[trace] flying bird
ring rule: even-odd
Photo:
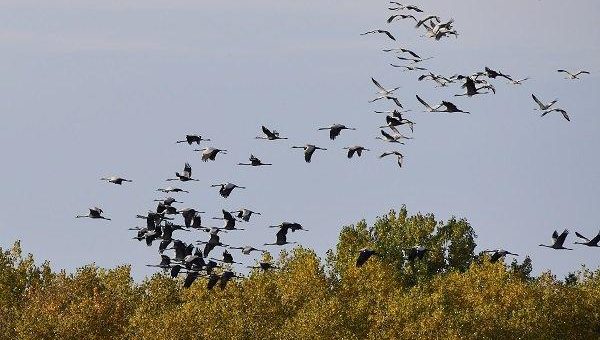
[[[282,224],[269,226],[269,228],[279,228],[285,230],[285,234],[286,233],[291,230],[293,232],[301,230],[303,231],[307,231],[302,225],[296,222],[283,222],[281,223]]]
[[[377,114],[390,114],[395,117],[401,118],[403,113],[410,112],[412,111],[410,110],[404,110],[392,109],[394,110],[376,111],[378,110],[373,111]]]
[[[547,245],[541,244],[539,246],[556,249],[557,250],[561,249],[570,250],[574,250],[569,248],[564,247],[564,243],[569,232],[566,228],[559,236],[558,232],[556,230],[553,232],[552,237],[553,242],[551,245]]]
[[[389,31],[380,29],[376,29],[376,30],[369,31],[364,33],[359,34],[361,35],[365,35],[377,33],[384,34],[388,36],[391,39],[395,41],[396,40],[395,38]]]
[[[232,278],[239,277],[238,275],[231,271],[225,271],[221,274],[220,278],[219,287],[221,290],[225,289],[225,288],[227,284]]]
[[[207,242],[200,241],[199,244],[204,244],[205,246],[203,250],[203,257],[207,258],[209,254],[215,247],[219,246],[223,247],[227,247],[230,245],[224,244],[220,241],[220,237],[216,233],[212,233],[211,232],[209,241]]]
[[[458,36],[458,32],[451,27],[454,21],[453,18],[446,22],[442,22],[438,19],[436,24],[433,20],[429,20],[429,26],[426,22],[421,25],[427,30],[426,36],[432,38],[436,40],[440,40],[442,38],[447,36],[452,35]]]
[[[429,60],[433,59],[433,57],[423,58],[420,57],[410,58],[399,56],[395,57],[400,60],[410,61],[412,65],[413,64],[414,64]]]
[[[189,288],[195,281],[199,276],[199,272],[195,271],[189,271],[185,277],[183,287],[185,288]]]
[[[217,155],[220,153],[226,154],[228,150],[209,147],[202,149],[196,149],[193,151],[200,152],[201,152],[201,160],[205,162],[209,160],[213,161],[215,160]]]
[[[145,266],[152,267],[156,267],[160,268],[167,269],[171,268],[171,260],[169,256],[165,255],[161,255],[161,262],[157,265],[147,265]]]
[[[424,11],[414,5],[405,5],[395,1],[390,1],[390,4],[393,4],[399,6],[397,7],[391,7],[387,9],[394,11],[401,10],[411,10],[417,12],[422,12]]]
[[[288,244],[294,244],[297,242],[288,242],[287,239],[287,228],[280,228],[280,229],[276,234],[276,242],[274,243],[264,243],[264,245],[275,245],[280,246]]]
[[[349,159],[353,157],[355,153],[358,157],[361,157],[363,151],[370,151],[370,150],[362,146],[360,146],[356,145],[356,146],[345,147],[342,149],[348,150],[347,152],[347,156]]]
[[[224,220],[225,222],[224,226],[220,229],[231,230],[245,230],[234,227],[237,221],[235,217],[229,212],[223,209],[222,211],[223,217],[221,218],[213,217],[213,219]]]
[[[246,255],[250,255],[253,251],[262,252],[266,251],[264,250],[258,249],[251,246],[246,246],[242,247],[229,247],[229,249],[234,249],[241,250],[242,254]]]
[[[219,275],[215,274],[210,274],[207,281],[207,290],[212,290],[216,284],[220,281],[221,277]]]
[[[132,182],[132,180],[126,179],[116,176],[110,176],[108,177],[104,177],[99,180],[107,181],[107,182],[119,185],[122,185],[123,182]]]
[[[408,124],[411,130],[411,132],[414,132],[414,122],[411,121],[407,119],[404,119],[401,114],[396,115],[398,116],[393,116],[387,115],[386,117],[386,121],[387,125],[382,126],[378,127],[381,129],[385,128],[389,128],[396,133],[399,133],[398,129],[395,127]]]
[[[166,181],[174,181],[178,180],[183,182],[190,181],[200,181],[197,179],[192,178],[192,169],[189,163],[185,162],[183,173],[176,172],[175,174],[177,178],[174,178],[166,179]]]
[[[225,249],[222,254],[222,258],[223,257],[221,260],[215,259],[212,260],[220,261],[224,263],[233,264],[242,264],[238,262],[235,262],[233,257],[231,253],[226,249]]]
[[[425,255],[429,250],[422,246],[416,246],[405,250],[406,257],[409,262],[413,262],[416,260],[422,260]]]
[[[394,20],[399,19],[412,19],[416,22],[418,21],[415,17],[415,16],[408,14],[394,14],[396,15],[392,15],[387,19],[387,23],[392,23]]]
[[[188,193],[190,192],[176,187],[174,187],[168,186],[170,187],[162,188],[157,189],[157,191],[165,193],[167,193],[176,192],[174,193],[181,192]]]
[[[510,76],[503,73],[502,72],[493,70],[486,66],[485,69],[485,74],[486,74],[488,78],[494,79],[498,77],[502,77],[510,81],[514,81],[513,80]]]
[[[560,69],[556,71],[560,73],[566,73],[567,75],[568,76],[564,79],[580,79],[579,76],[583,74],[590,74],[590,72],[589,71],[581,70],[574,73],[571,72],[563,69]]]
[[[156,202],[160,202],[164,205],[170,206],[171,205],[174,203],[184,203],[179,201],[172,197],[168,197],[164,199],[157,199],[153,200]]]
[[[259,212],[257,212],[244,208],[239,210],[233,212],[233,213],[237,213],[236,217],[241,219],[246,222],[249,222],[250,219],[253,214],[257,215],[261,215],[261,213]]]
[[[283,137],[281,137],[279,133],[275,130],[269,130],[267,127],[263,126],[262,127],[262,131],[264,135],[265,136],[258,136],[254,138],[258,139],[273,140],[283,139],[287,139],[289,138]]]
[[[354,128],[347,127],[344,125],[335,123],[329,127],[326,127],[320,128],[317,130],[329,130],[330,140],[335,140],[340,134],[342,130],[357,130]]]
[[[454,80],[440,75],[437,75],[431,72],[427,73],[429,74],[426,74],[419,76],[418,81],[422,81],[426,79],[430,79],[437,83],[436,87],[445,87],[449,84],[454,82]]]
[[[511,83],[513,85],[522,85],[523,83],[524,82],[530,79],[531,78],[527,77],[526,78],[510,80],[509,83]]]
[[[255,156],[251,154],[249,158],[250,163],[238,163],[238,165],[251,166],[269,166],[273,164],[269,163],[263,163],[260,159]]]
[[[219,192],[219,193],[222,197],[227,198],[235,188],[246,189],[246,187],[239,186],[235,184],[229,183],[223,183],[221,184],[215,184],[210,186],[213,187],[220,187]]]
[[[363,248],[359,250],[359,254],[357,259],[356,262],[356,267],[362,267],[367,261],[370,257],[374,255],[378,255],[379,254],[375,251],[371,249],[367,248]]]
[[[445,109],[437,112],[459,113],[465,113],[469,114],[470,112],[459,109],[456,105],[451,102],[447,101],[442,101],[439,107],[438,108],[442,106],[446,108]]]
[[[466,92],[462,94],[456,94],[453,96],[467,96],[469,97],[480,94],[484,94],[489,93],[489,91],[495,93],[495,88],[490,84],[486,84],[479,87],[476,87],[475,81],[470,77],[460,76],[457,78],[466,80],[462,87],[466,89]],[[490,90],[487,92],[478,92],[481,90]]]
[[[404,65],[389,64],[393,67],[400,68],[404,68],[405,70],[403,71],[418,71],[416,70],[423,71],[427,71],[427,68],[414,66]]]
[[[503,249],[496,249],[494,250],[484,250],[483,253],[491,253],[490,260],[491,264],[496,262],[507,255],[519,256],[518,254],[507,251]]]
[[[577,232],[575,232],[576,236],[586,241],[587,242],[573,242],[576,244],[581,244],[590,247],[600,247],[599,243],[600,241],[600,232],[593,238],[591,240],[587,238],[581,234]]]
[[[403,53],[407,53],[411,55],[415,58],[421,58],[418,54],[413,51],[409,49],[403,48],[392,48],[388,49],[384,49],[381,51],[386,52],[394,52],[398,53],[402,52]]]
[[[304,146],[293,146],[290,148],[299,149],[304,149],[305,161],[310,164],[312,156],[316,150],[327,150],[326,148],[322,148],[311,144],[307,144]]]
[[[101,208],[95,207],[94,208],[90,208],[89,211],[88,215],[77,215],[76,218],[86,218],[97,219],[112,220],[109,218],[105,218],[107,217],[102,216],[103,211]]]
[[[199,145],[201,141],[212,141],[209,139],[204,139],[199,135],[186,135],[186,136],[185,140],[181,140],[176,142],[177,143],[187,143],[190,145],[194,143],[195,143],[198,145]]]
[[[391,151],[389,152],[385,152],[380,155],[379,158],[383,158],[391,155],[395,155],[397,158],[397,163],[399,167],[402,167],[404,157],[402,153],[398,151]]]
[[[279,269],[276,266],[268,262],[259,262],[259,265],[257,266],[247,266],[247,268],[254,269],[260,269],[264,271],[266,271],[272,269]]]
[[[194,220],[198,215],[199,214],[206,213],[202,211],[198,211],[193,208],[186,208],[184,209],[176,211],[182,215],[184,219],[184,223],[186,227],[192,227]]]

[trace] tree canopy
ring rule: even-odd
[[[19,241],[10,249],[0,250],[0,339],[256,339],[410,339],[419,338],[476,339],[600,339],[600,271],[591,271],[584,268],[561,281],[548,272],[532,277],[530,259],[492,262],[487,254],[475,254],[476,234],[467,220],[453,218],[442,223],[432,214],[409,216],[404,206],[398,212],[392,211],[369,226],[364,221],[342,228],[336,249],[329,250],[324,261],[312,250],[301,247],[281,252],[273,261],[278,269],[263,271],[256,268],[243,278],[234,279],[224,288],[206,289],[206,278],[200,278],[188,289],[183,288],[182,279],[171,279],[167,273],[158,273],[138,283],[131,278],[129,265],[106,270],[89,264],[72,273],[54,272],[48,262],[37,266],[32,255],[23,255]],[[408,261],[405,250],[420,244],[429,250],[422,260]],[[358,250],[367,246],[378,253],[359,268],[355,264]]]

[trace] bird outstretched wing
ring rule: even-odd
[[[394,140],[394,137],[385,131],[383,130],[381,130],[381,134],[387,139],[392,140]]]
[[[566,238],[569,233],[570,232],[566,229],[558,236],[557,241],[557,243],[561,245],[563,244]]]
[[[543,109],[544,105],[535,95],[536,94],[532,94],[532,96],[533,100],[537,103],[540,108]]]
[[[420,97],[417,94],[416,96],[417,100],[423,105],[427,108],[430,109],[432,109],[431,106]]]
[[[270,138],[273,138],[274,136],[274,135],[269,129],[264,126],[262,126],[262,130],[265,135]]]
[[[375,85],[376,86],[383,91],[387,91],[386,90],[378,81],[373,78],[371,78],[372,81]]]
[[[590,240],[588,238],[577,232],[575,232],[575,234],[576,236],[589,242]]]
[[[566,120],[570,122],[570,118],[568,114],[565,110],[561,109],[557,109],[556,111],[560,112]]]
[[[378,30],[378,33],[383,33],[387,35],[390,39],[396,41],[395,37],[388,31],[384,30]]]

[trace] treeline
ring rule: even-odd
[[[592,272],[584,269],[562,282],[549,273],[531,277],[531,260],[491,263],[486,255],[474,253],[476,235],[467,221],[454,219],[439,223],[432,214],[407,216],[406,208],[378,219],[370,228],[363,222],[342,229],[337,246],[322,260],[311,250],[299,247],[272,260],[280,269],[267,271],[253,270],[247,277],[231,281],[225,289],[206,290],[206,279],[200,278],[188,289],[183,289],[181,279],[175,280],[162,273],[156,274],[140,283],[133,282],[128,265],[109,270],[87,265],[73,273],[53,272],[49,264],[36,265],[31,255],[23,256],[18,242],[9,250],[0,250],[0,339],[418,339],[600,339],[600,271]],[[431,250],[422,261],[408,262],[402,251],[418,244]],[[371,258],[361,269],[354,266],[358,250],[366,246],[376,249],[382,256]]]

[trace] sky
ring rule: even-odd
[[[600,251],[577,246],[569,253],[537,246],[549,242],[552,231],[567,228],[593,237],[599,230],[600,178],[598,153],[600,120],[595,99],[600,85],[600,28],[593,24],[600,13],[600,2],[590,1],[419,1],[425,12],[454,19],[460,37],[435,41],[422,37],[409,21],[387,24],[387,1],[241,1],[219,2],[177,1],[53,1],[3,0],[0,13],[0,138],[1,148],[0,247],[7,248],[20,239],[24,250],[69,272],[90,262],[106,268],[130,263],[136,280],[155,272],[144,265],[159,262],[157,251],[133,240],[129,228],[143,223],[134,216],[155,208],[156,189],[168,185],[163,181],[189,161],[199,182],[180,184],[192,193],[176,195],[186,206],[209,212],[203,216],[208,225],[220,225],[209,219],[224,209],[249,208],[263,213],[245,226],[250,230],[221,237],[232,245],[259,245],[274,241],[274,230],[265,226],[293,220],[311,230],[288,238],[323,254],[335,245],[342,226],[374,219],[405,204],[410,213],[435,213],[437,220],[466,217],[477,233],[478,249],[501,248],[532,257],[536,274],[547,269],[561,276],[585,266],[597,269]],[[380,50],[401,45],[422,55],[435,57],[424,65],[440,74],[473,73],[488,66],[519,78],[532,77],[520,87],[496,80],[497,95],[454,98],[460,87],[434,88],[431,82],[416,82],[417,73],[403,72],[388,65],[394,58]],[[407,117],[416,122],[414,138],[400,149],[406,157],[401,170],[392,158],[379,160],[377,154],[394,148],[374,139],[384,118],[372,111],[391,108],[390,103],[367,103],[376,94],[371,77],[390,87],[401,86],[396,94],[411,112]],[[187,133],[199,133],[214,140],[206,145],[230,150],[215,162],[203,163],[188,145],[174,144]],[[449,99],[472,115],[422,113],[415,93],[433,103]],[[546,101],[556,98],[572,117],[570,124],[554,113],[541,119],[530,96],[534,93]],[[289,147],[310,142],[327,148],[306,165],[300,152]],[[263,124],[276,129],[291,140],[270,143],[254,139]],[[223,200],[211,184],[228,181],[248,187]],[[344,132],[333,142],[318,128],[339,122],[358,129]],[[111,222],[74,218],[96,204],[104,209]],[[374,149],[359,159],[347,160],[343,147],[358,144]],[[577,81],[564,80],[556,69],[587,69],[593,73]],[[235,166],[246,160],[251,152],[274,166],[257,168]],[[135,180],[120,187],[99,181],[100,177],[114,174]],[[388,29],[398,38],[396,44],[382,35],[359,36],[363,32],[379,28]],[[259,255],[246,257],[234,251],[235,257],[251,264]],[[189,242],[207,235],[184,235]]]

